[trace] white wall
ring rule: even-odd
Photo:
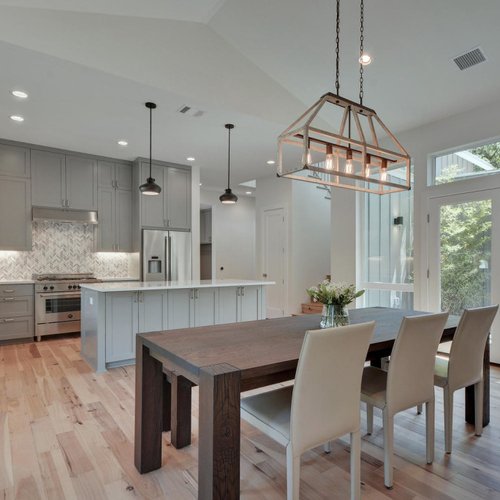
[[[356,231],[357,218],[356,209],[357,196],[355,192],[347,189],[333,188],[332,192],[331,215],[331,245],[330,249],[331,267],[331,275],[333,280],[353,284],[357,282]]]
[[[277,208],[284,208],[286,215],[287,238],[285,259],[286,275],[286,314],[298,313],[301,309],[301,303],[309,300],[305,290],[325,278],[330,272],[330,201],[325,199],[325,192],[319,190],[313,185],[303,182],[280,178],[273,174],[268,176],[257,179],[256,198],[257,226],[257,267],[258,275],[262,277],[262,255],[263,245],[262,224],[263,210]]]
[[[298,181],[292,181],[292,204],[290,221],[291,231],[291,238],[290,253],[292,270],[289,293],[289,309],[291,313],[301,312],[301,304],[310,301],[305,289],[316,284],[325,279],[326,275],[330,274],[330,236],[331,232],[330,217],[330,200],[325,199],[325,191],[317,188],[314,184]]]
[[[214,278],[220,279],[229,278],[256,279],[256,253],[255,249],[256,235],[255,223],[256,219],[255,198],[247,196],[239,196],[238,202],[234,205],[224,205],[219,201],[219,197],[223,192],[206,189],[202,187],[200,191],[200,203],[212,206],[212,254],[215,259],[215,267],[216,273]]]

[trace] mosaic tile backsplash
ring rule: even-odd
[[[0,251],[0,280],[30,280],[33,273],[68,273],[91,272],[98,277],[111,277],[118,278],[130,276],[131,258],[127,253],[93,253],[93,227],[88,225],[45,222],[34,222],[32,227],[33,247],[32,252],[22,252]]]

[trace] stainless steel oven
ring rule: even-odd
[[[80,292],[80,284],[99,281],[90,274],[78,274],[66,275],[54,274],[33,276],[36,281],[35,288],[35,300],[36,334],[37,340],[40,341],[42,336],[67,333],[80,332],[81,303]]]
[[[36,330],[37,337],[48,335],[63,333],[80,332],[80,320],[81,300],[79,291],[71,292],[37,293],[35,306],[36,314]]]

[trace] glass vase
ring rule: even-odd
[[[342,326],[349,324],[349,318],[348,309],[344,306],[337,305],[333,304],[324,304],[323,307],[321,320],[320,324],[320,328],[328,328]]]

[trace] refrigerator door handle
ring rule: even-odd
[[[168,235],[165,238],[165,253],[166,253],[165,257],[166,277],[166,281],[172,281],[172,254],[171,241],[171,237],[172,236]]]

